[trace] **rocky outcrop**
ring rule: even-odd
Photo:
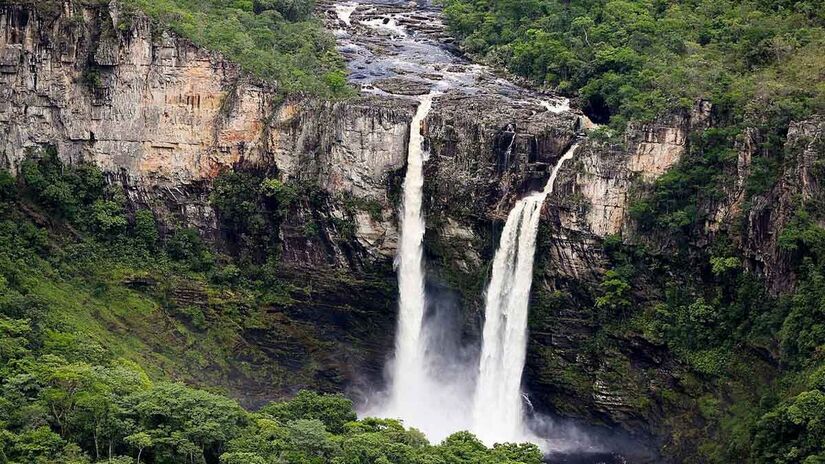
[[[818,117],[809,120],[791,123],[788,129],[787,140],[784,148],[785,158],[777,182],[768,192],[754,196],[746,213],[740,246],[749,260],[749,265],[765,278],[774,293],[784,292],[793,288],[795,277],[791,267],[791,255],[778,245],[781,233],[797,212],[823,199],[822,180],[822,158],[825,151],[825,118]],[[746,132],[746,138],[739,156],[739,177],[745,176],[750,168],[751,161],[758,152],[753,148],[755,135],[751,132]],[[741,210],[739,204],[733,203],[727,214]]]
[[[564,172],[547,212],[550,226],[542,229],[537,259],[540,272],[535,279],[533,308],[547,308],[532,321],[526,379],[533,402],[563,415],[616,424],[633,433],[647,433],[664,440],[671,453],[694,453],[688,450],[697,437],[677,437],[685,426],[675,421],[702,421],[682,400],[673,400],[683,394],[690,369],[682,364],[664,347],[614,329],[607,344],[616,348],[592,353],[592,341],[604,323],[598,319],[594,301],[608,264],[602,245],[604,237],[614,234],[630,244],[644,239],[626,213],[634,186],[653,181],[689,153],[689,139],[712,125],[708,106],[702,102],[691,114],[672,119],[676,125],[658,123],[648,126],[656,131],[629,131],[622,146],[609,146],[595,140],[585,143],[574,163]],[[766,280],[774,294],[791,290],[794,284],[793,257],[779,246],[780,233],[800,209],[822,200],[820,164],[824,150],[825,122],[819,117],[790,124],[777,183],[764,193],[749,191],[748,179],[756,158],[779,155],[767,151],[759,131],[747,128],[737,139],[735,159],[725,177],[731,182],[718,186],[720,197],[698,207],[708,208],[708,221],[700,226],[696,246],[704,246],[720,234],[728,234],[746,258],[745,266]],[[641,283],[640,294],[655,301],[657,290]]]
[[[196,47],[188,42],[153,29],[148,19],[139,17],[126,29],[119,27],[125,19],[116,8],[83,8],[68,2],[61,16],[51,18],[21,6],[5,6],[0,9],[0,53],[3,57],[3,106],[1,110],[5,165],[16,167],[27,151],[47,144],[56,145],[62,159],[70,162],[82,159],[94,161],[106,171],[126,173],[131,184],[176,186],[214,177],[217,171],[255,153],[261,142],[262,126],[275,94],[270,89],[242,78],[240,70],[217,55]]]
[[[64,1],[63,11],[53,17],[28,6],[0,6],[0,80],[3,84],[0,118],[2,165],[15,171],[26,154],[48,145],[55,146],[65,162],[93,161],[113,179],[124,184],[133,202],[150,206],[168,226],[196,226],[208,237],[216,237],[216,217],[208,202],[209,183],[222,171],[237,166],[264,164],[277,168],[283,178],[315,183],[334,195],[347,194],[378,201],[391,212],[387,194],[388,174],[403,168],[412,105],[403,101],[362,99],[339,104],[302,99],[283,102],[275,84],[260,83],[244,75],[237,66],[212,53],[157,28],[144,16],[127,17],[117,6],[87,7]],[[392,256],[393,240],[382,236],[395,235],[391,214],[377,220],[358,215],[356,233],[364,246],[378,256]]]
[[[555,163],[573,142],[581,125],[579,115],[569,112],[556,114],[536,104],[522,103],[497,96],[475,97],[471,98],[458,94],[448,94],[436,100],[436,108],[426,122],[426,134],[430,144],[431,156],[426,166],[426,189],[431,202],[427,211],[444,212],[455,218],[490,220],[506,218],[510,208],[517,198],[524,193],[541,189]]]
[[[561,224],[563,228],[602,237],[619,233],[628,228],[628,192],[637,181],[653,181],[677,163],[686,152],[689,135],[710,126],[711,106],[707,101],[699,101],[690,112],[679,112],[651,123],[630,126],[627,130],[621,145],[612,145],[591,137],[578,153],[576,161],[561,179],[557,197],[567,198],[576,196],[578,203],[586,205],[578,215],[574,209],[561,217]]]

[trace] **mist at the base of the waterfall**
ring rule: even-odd
[[[661,457],[656,445],[645,437],[633,436],[618,428],[592,425],[582,421],[555,418],[532,411],[527,417],[526,423],[530,431],[539,441],[529,440],[539,445],[544,455],[544,462],[554,464],[652,464],[661,462]]]
[[[451,434],[466,430],[472,431],[473,396],[475,389],[480,351],[482,321],[480,315],[466,313],[462,308],[460,295],[456,291],[431,280],[426,285],[427,307],[424,326],[428,349],[427,354],[429,381],[420,387],[429,393],[429,403],[421,404],[412,413],[406,409],[404,425],[420,430],[433,443],[439,443]],[[525,411],[529,412],[525,422],[526,427],[519,441],[535,443],[546,455],[553,457],[553,462],[564,462],[568,458],[588,456],[608,456],[609,450],[602,444],[613,442],[602,434],[595,433],[576,423],[554,419],[533,411],[526,397]],[[385,370],[384,385],[378,386],[365,382],[353,396],[362,399],[357,409],[359,417],[400,418],[395,405],[391,404],[388,388],[393,365],[390,357]],[[589,462],[584,460],[571,462]]]
[[[366,399],[358,409],[358,417],[404,418],[403,425],[420,430],[432,443],[438,443],[453,433],[471,428],[472,403],[478,359],[478,344],[470,341],[477,338],[477,334],[470,334],[465,326],[458,294],[449,289],[432,281],[426,284],[426,310],[423,328],[423,335],[426,341],[427,378],[416,385],[417,399],[415,404],[394,404],[389,393],[390,388],[374,389],[366,393],[360,391],[358,396]],[[390,358],[386,364],[385,386],[390,387],[392,382],[393,362]]]

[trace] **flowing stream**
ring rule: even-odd
[[[521,381],[526,355],[528,310],[537,234],[543,204],[547,196],[552,193],[557,175],[565,162],[572,158],[578,146],[574,144],[557,162],[543,191],[528,196],[518,201],[509,214],[494,259],[491,279],[487,289],[485,311],[485,322],[478,380],[473,405],[473,432],[488,445],[504,441],[521,441],[529,439],[529,434],[523,424]]]

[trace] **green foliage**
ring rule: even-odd
[[[328,431],[335,433],[342,433],[346,423],[356,420],[352,402],[341,395],[320,395],[314,392],[303,390],[289,403],[274,403],[265,407],[260,411],[284,423],[296,420],[321,420]]]
[[[360,197],[351,194],[344,196],[343,200],[344,206],[349,212],[352,215],[360,211],[366,212],[372,220],[378,221],[382,219],[383,207],[379,201],[373,199]]]
[[[137,243],[150,250],[155,248],[159,238],[158,228],[157,223],[151,211],[147,210],[140,210],[135,213],[134,234]]]
[[[290,401],[269,404],[257,413],[249,413],[231,399],[178,383],[152,382],[136,364],[114,359],[97,366],[82,361],[70,362],[58,356],[21,350],[7,353],[0,366],[6,374],[0,382],[0,412],[6,420],[0,433],[0,449],[6,462],[87,464],[91,455],[99,462],[133,462],[122,454],[131,454],[137,462],[168,464],[183,462],[266,463],[276,462],[354,464],[416,464],[420,463],[539,464],[542,456],[534,445],[500,444],[489,450],[468,433],[454,435],[439,446],[431,446],[420,432],[405,429],[398,421],[378,419],[357,420],[351,402],[340,395],[323,395],[303,390]],[[24,326],[13,329],[14,333],[27,334]]]
[[[802,205],[797,210],[794,216],[781,233],[778,240],[779,248],[788,253],[796,264],[800,277],[800,281],[795,292],[789,299],[789,311],[780,331],[780,340],[788,363],[797,366],[805,366],[822,361],[825,354],[825,309],[822,304],[825,299],[825,229],[814,220],[815,216],[810,209]]]
[[[285,194],[283,185],[279,180],[267,179],[253,173],[226,171],[215,180],[210,201],[218,212],[222,228],[228,236],[227,238],[243,250],[248,250],[254,255],[266,255],[277,243],[277,236],[271,232],[276,230],[281,217],[279,213],[287,207],[283,202]]]
[[[95,68],[87,68],[84,72],[82,77],[85,84],[89,86],[92,90],[100,88],[103,86],[103,83],[101,75],[100,70]]]
[[[122,202],[111,200],[97,200],[90,206],[90,211],[91,215],[89,219],[91,229],[101,237],[113,237],[124,233],[129,222],[125,216],[124,206]]]
[[[596,307],[606,313],[603,319],[608,320],[624,316],[629,313],[632,303],[630,296],[631,287],[626,276],[614,270],[610,270],[606,272],[604,280],[601,285],[602,295],[596,299]]]
[[[717,277],[723,276],[737,270],[741,267],[741,260],[736,257],[711,257],[710,261],[711,265],[711,272]]]
[[[207,246],[203,242],[196,230],[192,229],[181,229],[175,232],[173,236],[169,238],[166,244],[166,250],[168,254],[172,259],[186,263],[192,270],[201,271],[209,269],[214,264],[214,257]]]
[[[201,46],[221,52],[229,59],[238,63],[247,71],[266,79],[276,81],[283,92],[307,92],[329,97],[343,97],[353,93],[344,78],[343,61],[335,48],[334,38],[324,30],[320,21],[312,17],[313,0],[138,0],[127,0],[126,5],[142,10],[159,22]]]
[[[598,119],[613,115],[612,126],[620,128],[630,119],[650,119],[665,111],[690,105],[698,98],[710,99],[716,106],[736,111],[740,117],[751,120],[796,118],[821,110],[825,100],[822,87],[810,83],[820,82],[825,63],[820,52],[825,41],[824,23],[818,2],[798,2],[794,6],[756,0],[742,2],[701,0],[673,3],[651,0],[638,1],[614,0],[598,2],[546,0],[443,0],[450,27],[461,39],[466,49],[533,80],[582,97],[588,110]]]
[[[822,303],[825,299],[825,269],[820,261],[816,263],[810,259],[806,259],[801,271],[802,279],[790,302],[790,310],[779,333],[782,347],[788,363],[797,366],[805,366],[822,361],[825,357],[825,308]]]
[[[629,253],[615,251],[616,240],[606,239],[604,248],[617,270],[632,264],[630,287],[661,288],[665,291],[648,301],[645,310],[637,312],[625,328],[642,332],[652,342],[663,343],[694,372],[705,378],[719,379],[724,386],[714,386],[714,412],[704,416],[720,434],[707,440],[702,447],[714,463],[740,459],[744,462],[818,462],[822,457],[822,435],[819,397],[821,373],[825,351],[825,313],[821,302],[825,300],[825,230],[822,226],[821,197],[803,198],[776,242],[784,260],[792,266],[796,286],[787,293],[772,296],[753,269],[752,255],[743,254],[738,241],[749,239],[734,224],[729,230],[709,236],[705,226],[721,195],[718,186],[730,183],[725,172],[735,172],[732,153],[734,128],[709,130],[693,140],[687,157],[656,182],[633,203],[631,213],[640,225],[642,242],[659,248],[656,254],[627,260]],[[754,160],[755,169],[745,186],[745,196],[759,195],[774,187],[775,180],[786,163],[795,162],[794,153],[785,153],[777,147],[785,144],[781,131],[764,130],[756,138],[764,142]],[[610,274],[603,298],[613,297],[620,286]],[[802,386],[800,378],[809,378],[807,386]],[[737,389],[747,393],[731,395]]]
[[[15,200],[17,196],[16,182],[9,172],[4,170],[0,172],[0,203],[6,203]]]
[[[777,464],[814,464],[825,462],[825,393],[821,390],[811,390],[802,393],[775,408],[760,419],[757,425],[753,443],[754,455],[758,457],[754,462]]]
[[[689,153],[679,161],[677,165],[655,180],[648,194],[644,194],[631,204],[629,212],[632,218],[636,220],[644,231],[660,230],[682,243],[686,240],[697,225],[704,224],[707,212],[704,206],[721,198],[723,194],[719,187],[731,182],[727,169],[736,159],[736,153],[733,149],[735,138],[738,132],[737,128],[715,129],[706,130],[694,139]]]
[[[32,154],[21,163],[20,170],[20,175],[26,194],[50,210],[55,216],[73,221],[79,222],[90,213],[94,202],[102,198],[104,194],[105,182],[102,174],[94,165],[84,163],[70,167],[64,165],[59,158],[56,148],[49,147],[44,150]]]
[[[352,403],[341,395],[324,395],[302,390],[292,401],[269,404],[257,413],[247,411],[226,396],[167,381],[169,376],[203,381],[211,375],[254,376],[249,364],[267,355],[242,342],[245,328],[270,331],[279,339],[314,350],[322,346],[313,330],[280,312],[270,320],[263,309],[292,303],[272,259],[262,266],[216,258],[194,229],[176,230],[160,248],[157,225],[151,211],[139,210],[129,218],[123,193],[106,183],[92,166],[64,166],[55,155],[39,154],[26,161],[26,174],[17,180],[0,170],[0,445],[0,462],[44,464],[88,464],[92,462],[166,464],[189,463],[369,463],[384,464],[460,462],[467,439],[432,447],[419,431],[405,429],[398,421],[374,419],[357,420]],[[225,215],[224,226],[251,227],[245,216],[260,214],[262,205],[275,216],[286,214],[295,201],[322,206],[329,199],[316,188],[240,174],[223,177],[213,198]],[[494,464],[534,463],[538,451],[529,445],[499,445],[493,449],[472,446],[475,462]],[[301,376],[299,382],[311,382],[318,370],[285,372],[270,358],[253,366],[269,369],[261,376],[274,383]],[[45,195],[59,184],[67,195]],[[286,348],[275,356],[293,356],[296,350]],[[71,234],[53,233],[71,229]]]
[[[261,194],[268,198],[272,199],[276,202],[278,209],[281,214],[285,214],[289,208],[297,199],[299,194],[297,190],[293,185],[289,185],[277,179],[265,178],[261,183],[260,188]]]
[[[260,173],[240,171],[225,171],[215,180],[210,198],[211,205],[217,210],[224,237],[236,247],[242,258],[249,258],[255,261],[262,261],[268,256],[276,254],[279,243],[277,230],[295,202],[299,200],[301,193],[295,185],[285,183],[278,179],[267,177]]]

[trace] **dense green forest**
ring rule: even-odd
[[[709,99],[722,110],[730,112],[732,121],[752,124],[778,124],[822,110],[825,106],[825,87],[822,77],[825,66],[822,50],[825,45],[825,9],[819,0],[754,0],[693,0],[676,2],[665,0],[560,1],[556,0],[444,0],[446,16],[453,31],[460,37],[466,50],[533,80],[568,94],[580,96],[586,109],[601,123],[611,119],[613,127],[620,129],[631,119],[648,119],[680,107],[689,108],[697,98]]]
[[[825,358],[825,283],[825,232],[821,199],[797,200],[795,217],[779,236],[780,248],[789,255],[799,280],[793,292],[771,296],[760,278],[747,270],[739,244],[753,200],[771,191],[786,166],[802,157],[798,147],[786,147],[788,124],[822,113],[825,108],[825,9],[820,1],[741,1],[713,0],[668,1],[444,0],[447,21],[469,53],[580,100],[589,115],[621,133],[630,121],[645,121],[693,106],[701,98],[713,104],[713,127],[691,136],[687,156],[656,182],[638,184],[630,211],[641,236],[631,245],[611,236],[603,245],[612,262],[594,302],[602,326],[593,344],[604,352],[613,336],[638,336],[665,345],[711,387],[696,392],[704,432],[696,458],[712,462],[811,463],[825,462]],[[747,127],[760,145],[747,181],[745,210],[708,245],[704,227],[728,186],[735,184],[737,145]],[[666,403],[684,406],[694,400],[666,391]],[[825,146],[820,145],[815,169],[819,169]],[[674,425],[682,434],[692,434],[681,424]]]
[[[825,106],[825,10],[818,1],[665,1],[445,0],[445,13],[467,52],[581,100],[588,113],[619,133],[632,121],[645,121],[693,106],[698,98],[713,103],[713,127],[691,135],[686,156],[657,181],[636,185],[630,212],[638,228],[638,238],[628,245],[621,237],[608,237],[603,246],[611,262],[594,303],[601,326],[593,344],[600,353],[611,347],[613,337],[639,337],[665,345],[704,381],[694,394],[698,401],[671,391],[664,392],[665,402],[680,408],[695,401],[704,425],[695,458],[703,462],[816,463],[825,461],[825,358],[825,258],[822,198],[798,199],[793,220],[780,232],[779,247],[788,254],[799,280],[793,292],[771,296],[761,278],[747,270],[740,247],[745,221],[755,199],[772,191],[784,169],[801,158],[800,147],[786,146],[789,123],[820,114]],[[760,146],[746,182],[744,211],[709,244],[705,228],[727,187],[735,183],[738,144],[746,127]],[[825,148],[820,141],[814,168],[819,173]],[[675,423],[676,435],[693,433],[681,423]]]
[[[123,191],[106,183],[101,172],[92,165],[65,166],[51,149],[27,158],[17,179],[0,170],[0,463],[35,464],[106,462],[259,464],[278,463],[394,463],[539,464],[542,455],[534,445],[501,445],[489,450],[468,433],[456,433],[438,445],[430,445],[420,432],[406,429],[396,421],[371,419],[357,421],[350,401],[340,396],[302,392],[290,401],[270,404],[252,413],[224,395],[169,382],[168,373],[180,372],[185,364],[202,365],[203,360],[186,354],[187,346],[162,356],[148,348],[146,339],[159,329],[163,311],[158,300],[128,284],[155,274],[165,279],[205,279],[213,292],[255,293],[259,299],[285,298],[273,277],[245,260],[239,267],[211,253],[192,231],[182,230],[161,238],[152,213],[145,209],[127,213]],[[229,348],[232,328],[256,319],[232,304],[223,306],[224,315],[204,315],[196,306],[179,308],[177,336],[194,337],[209,317],[212,341],[200,346],[213,354]],[[234,174],[225,180],[212,200],[220,208],[231,208],[226,192],[238,184]],[[290,195],[270,180],[267,190],[277,189],[282,200]],[[159,342],[174,345],[174,339]]]

